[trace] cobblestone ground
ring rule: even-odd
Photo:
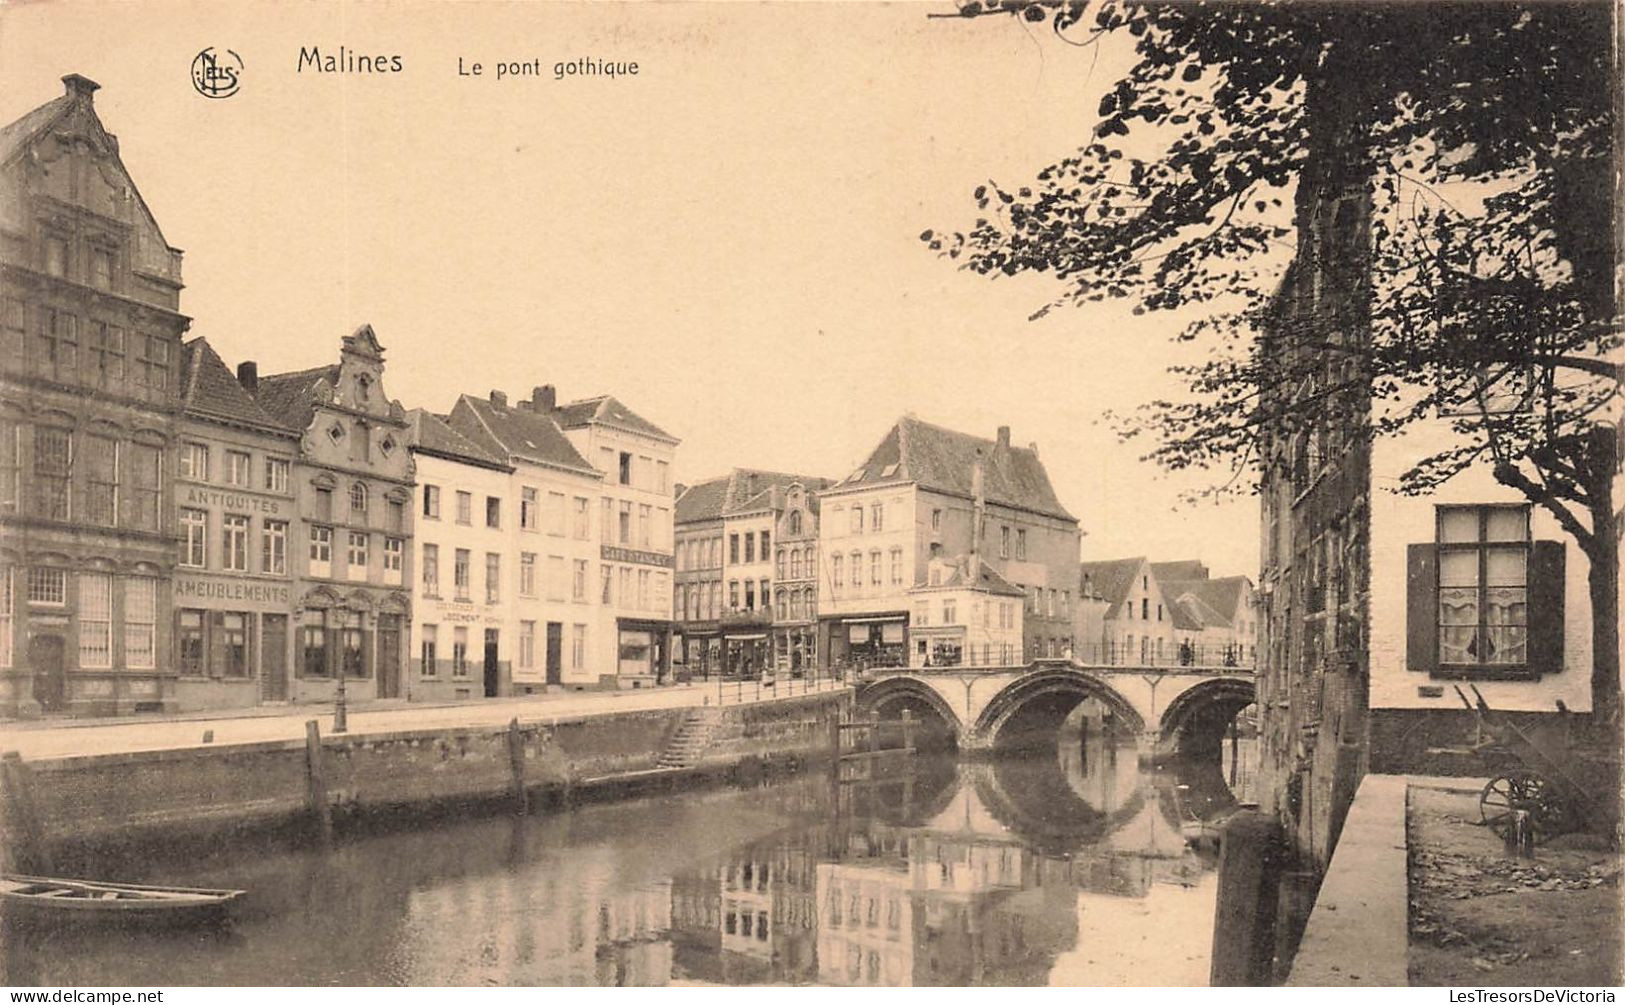
[[[195,714],[122,720],[75,720],[0,722],[0,751],[16,751],[27,759],[185,748],[202,745],[204,735],[211,732],[214,745],[303,739],[307,720],[316,719],[324,735],[332,732],[333,717],[331,704],[247,710],[247,714]],[[815,689],[798,680],[767,688],[726,684],[720,692],[716,683],[618,691],[566,692],[506,699],[479,699],[453,704],[421,705],[374,703],[352,707],[347,715],[349,734],[383,733],[419,729],[500,726],[517,717],[522,724],[572,716],[691,706],[793,697]],[[824,681],[816,690],[829,691],[839,685]]]
[[[1412,787],[1409,812],[1410,884],[1409,976],[1412,986],[1617,986],[1621,977],[1621,856],[1600,839],[1584,835],[1564,835],[1538,847],[1534,859],[1519,859],[1506,852],[1500,839],[1480,823],[1477,794]]]

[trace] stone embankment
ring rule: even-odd
[[[276,741],[22,761],[12,754],[4,762],[3,848],[8,869],[47,867],[53,857],[112,844],[198,839],[225,833],[312,829],[323,835],[356,820],[392,815],[426,815],[471,807],[506,807],[529,813],[578,798],[603,798],[792,766],[831,756],[839,716],[851,706],[849,690],[705,709],[704,743],[694,745],[693,708],[672,708],[569,717],[498,727],[449,727],[351,735],[321,735],[313,721],[304,741]]]

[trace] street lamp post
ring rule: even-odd
[[[335,698],[333,733],[347,733],[347,710],[346,669],[341,658]]]

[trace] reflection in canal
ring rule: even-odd
[[[1206,981],[1215,885],[1212,857],[1188,846],[1184,833],[1233,805],[1224,767],[1151,773],[1138,768],[1132,751],[1097,738],[1048,758],[985,763],[923,757],[906,778],[837,786],[823,773],[744,790],[714,790],[587,807],[527,820],[491,819],[452,823],[427,830],[356,837],[328,851],[224,846],[182,864],[102,867],[109,878],[245,887],[251,896],[233,931],[215,934],[143,932],[5,933],[3,981],[13,985],[322,984],[547,984],[812,983],[846,985],[1190,984]]]

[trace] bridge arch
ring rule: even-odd
[[[1183,759],[1208,759],[1218,763],[1223,735],[1239,711],[1256,702],[1257,695],[1254,680],[1244,678],[1224,677],[1198,683],[1177,695],[1164,710],[1159,725],[1160,747]]]
[[[957,747],[961,724],[959,716],[939,692],[923,681],[910,676],[896,676],[865,685],[857,694],[856,705],[866,714],[885,719],[901,718],[904,709],[910,711],[922,722],[921,745]]]
[[[1075,665],[1047,666],[1039,665],[1001,690],[988,701],[969,732],[970,739],[979,747],[993,749],[1040,745],[1058,736],[1061,724],[1079,703],[1089,698],[1099,701],[1112,713],[1117,730],[1128,736],[1138,736],[1145,728],[1143,717],[1130,701],[1109,683]]]

